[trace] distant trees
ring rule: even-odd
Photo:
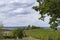
[[[31,27],[32,26],[28,25],[27,29],[30,29]]]
[[[31,29],[40,29],[41,27],[36,26],[32,26]]]
[[[28,25],[28,28],[26,29],[42,29],[42,27],[40,27],[32,25]]]

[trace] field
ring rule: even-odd
[[[38,39],[47,40],[60,40],[60,30],[52,31],[54,30],[48,29],[29,29],[31,30],[27,30],[25,31],[26,35],[31,36]]]
[[[5,40],[60,40],[60,30],[58,30],[46,29],[42,28],[44,29],[30,29],[24,30],[24,31],[27,36],[28,37],[24,37],[21,39],[2,39]]]

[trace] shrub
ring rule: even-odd
[[[16,29],[12,31],[12,36],[18,38],[16,37],[20,38],[24,37],[24,29],[20,28]]]

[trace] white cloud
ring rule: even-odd
[[[7,17],[3,14],[0,14],[0,21],[4,21],[6,18]]]
[[[32,24],[37,25],[38,25],[43,23],[45,23],[40,20],[37,19],[41,16],[37,13],[39,12],[34,11],[32,8],[33,4],[36,5],[38,3],[34,3],[37,1],[33,0],[0,0],[0,18],[1,20],[0,21],[3,21],[3,24],[6,26],[18,26],[19,25],[20,26]],[[47,18],[49,17],[45,18],[48,20]],[[45,24],[46,22],[47,22],[46,20]],[[41,22],[41,23],[40,24],[40,22]],[[46,25],[47,25],[48,24],[46,24]]]
[[[34,13],[36,14],[33,14],[23,15],[19,15],[6,19],[4,22],[5,25],[10,24],[8,25],[12,24],[14,24],[17,25],[15,24],[20,25],[18,24],[22,25],[21,24],[25,25],[34,24],[32,23],[38,21],[38,14]],[[15,25],[13,25],[13,26],[14,26]]]
[[[18,13],[24,12],[22,11],[25,9],[21,8],[17,8],[16,10],[13,10],[13,12]]]

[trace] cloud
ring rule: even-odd
[[[6,18],[4,14],[0,14],[0,21],[4,21]]]
[[[47,21],[46,20],[48,20],[48,17],[46,18],[45,22],[42,22],[42,21],[38,19],[41,16],[38,14],[39,13],[32,9],[32,6],[37,5],[37,2],[35,0],[22,0],[22,1],[21,0],[0,0],[0,18],[1,20],[0,21],[2,21],[4,25],[4,26],[23,26],[23,25],[26,26],[30,24],[32,25],[38,25],[39,26],[41,25],[42,26],[44,24],[44,25],[48,25],[48,23],[46,23]],[[44,23],[45,23],[45,24]],[[40,24],[40,25],[39,24]]]
[[[38,14],[36,15],[36,13],[35,14],[28,14],[28,15],[16,15],[16,16],[6,19],[4,22],[5,25],[10,26],[12,25],[12,26],[19,25],[22,26],[22,25],[29,25],[29,24],[33,24],[33,22],[38,21]],[[36,15],[36,16],[35,15]]]

